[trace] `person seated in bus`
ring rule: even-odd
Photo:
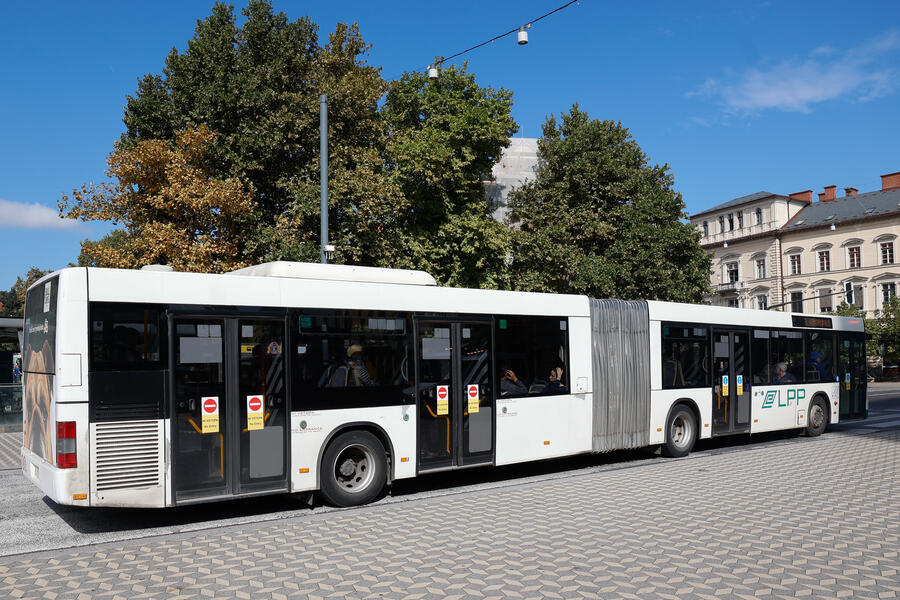
[[[806,364],[807,376],[808,381],[826,381],[826,374],[822,355],[816,351],[811,351],[808,356],[808,360]]]
[[[514,371],[506,368],[501,368],[500,374],[501,374],[500,386],[501,396],[504,396],[518,394],[524,394],[528,393],[528,389],[524,383],[520,380],[519,380]]]
[[[348,358],[348,386],[371,386],[376,385],[375,381],[371,378],[363,357],[363,347],[358,344],[354,344],[349,347],[347,352]]]
[[[775,376],[774,383],[797,383],[797,378],[787,371],[787,364],[783,362],[780,362],[775,365]]]
[[[564,371],[562,367],[558,366],[557,367],[551,368],[549,374],[549,382],[543,391],[544,393],[557,394],[561,394],[568,393],[568,388],[562,383]]]

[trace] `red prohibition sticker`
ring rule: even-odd
[[[209,397],[204,400],[203,405],[203,409],[205,413],[210,414],[216,412],[218,407],[218,403],[216,398]]]
[[[478,385],[476,384],[472,384],[468,385],[468,396],[471,398],[477,398],[478,396]]]
[[[257,412],[261,410],[262,406],[262,401],[260,397],[255,396],[248,399],[248,408],[253,412]]]
[[[448,389],[447,386],[438,386],[437,392],[438,398],[443,400],[443,399],[447,398],[448,393]]]

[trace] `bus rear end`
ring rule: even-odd
[[[26,295],[23,358],[23,426],[22,469],[25,476],[39,487],[48,497],[61,504],[88,506],[89,476],[88,446],[89,432],[86,368],[87,287],[85,269],[67,269],[47,276],[32,285]]]

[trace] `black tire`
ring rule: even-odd
[[[697,423],[694,414],[687,406],[679,405],[672,410],[666,423],[666,442],[663,448],[666,455],[673,458],[683,457],[690,453],[696,441],[698,433]]]
[[[826,403],[820,398],[814,398],[810,404],[807,413],[807,425],[805,429],[806,435],[810,437],[816,437],[822,434],[827,426],[828,422],[828,408]]]
[[[380,495],[385,486],[387,478],[387,462],[384,446],[375,435],[366,431],[350,431],[338,435],[328,446],[323,456],[321,468],[321,491],[327,503],[339,507],[355,506],[369,503]]]

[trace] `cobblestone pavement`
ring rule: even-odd
[[[20,468],[21,462],[20,453],[20,449],[22,445],[22,432],[5,432],[0,434],[0,470],[5,469],[15,469]]]
[[[639,467],[297,517],[275,523],[239,526],[0,559],[0,591],[9,598],[421,598],[441,597],[746,598],[774,597],[889,598],[900,594],[900,430],[869,432],[834,432],[815,439],[795,438],[786,443],[750,445],[733,452],[696,455],[680,460],[655,461]]]

